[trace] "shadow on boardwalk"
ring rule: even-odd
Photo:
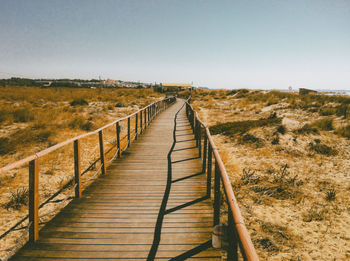
[[[210,243],[212,227],[212,204],[208,196],[205,176],[202,172],[202,162],[199,157],[193,134],[185,114],[182,101],[177,101],[174,105],[159,115],[122,158],[115,160],[107,170],[107,174],[98,179],[84,191],[82,198],[74,200],[40,231],[40,240],[33,245],[27,244],[11,260],[76,260],[180,260],[189,259],[220,260],[220,253],[210,248]],[[174,120],[176,112],[178,117]]]

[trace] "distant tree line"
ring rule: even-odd
[[[23,78],[18,78],[12,77],[14,78],[6,79],[0,79],[0,86],[35,86],[40,86],[40,85],[37,81],[33,79]]]

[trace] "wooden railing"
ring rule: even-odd
[[[137,139],[138,135],[142,134],[146,128],[157,114],[165,109],[170,105],[175,102],[176,97],[170,97],[151,104],[136,112],[123,118],[118,119],[98,129],[67,140],[23,159],[8,165],[0,169],[0,175],[10,170],[29,164],[29,214],[23,218],[1,235],[0,239],[16,229],[21,224],[29,218],[28,224],[29,234],[29,242],[35,242],[39,237],[39,210],[53,199],[58,196],[61,192],[74,185],[75,197],[78,198],[82,196],[82,176],[93,169],[99,161],[100,163],[100,169],[92,176],[96,176],[100,171],[102,175],[107,175],[106,166],[115,158],[121,156],[122,152],[126,150],[130,145],[132,141]],[[72,145],[74,150],[74,176],[58,191],[51,196],[41,204],[39,206],[39,161],[42,157],[51,153],[67,145]],[[95,160],[87,169],[81,172],[81,155],[80,151],[82,139],[98,133],[99,158]],[[115,126],[115,144],[107,150],[104,141],[104,132],[107,128]],[[122,138],[122,133],[121,122],[125,122],[126,129]],[[107,160],[107,155],[114,149],[115,153],[111,159]],[[122,149],[122,142],[126,140],[126,145]],[[131,126],[133,122],[134,126]]]
[[[189,120],[196,139],[196,145],[199,149],[199,155],[203,160],[203,173],[207,173],[207,193],[210,198],[211,194],[212,172],[213,159],[214,161],[214,199],[214,211],[213,224],[214,226],[219,224],[222,217],[221,210],[221,187],[222,185],[225,196],[227,205],[227,223],[228,237],[227,258],[229,260],[238,260],[238,246],[244,260],[254,261],[259,260],[255,249],[245,225],[238,205],[227,173],[224,165],[208,128],[199,118],[197,113],[190,104],[190,97],[186,103],[186,115]]]

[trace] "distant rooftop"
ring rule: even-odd
[[[192,84],[184,83],[161,83],[161,86],[164,87],[180,87],[187,88],[192,87]]]

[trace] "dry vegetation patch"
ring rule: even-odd
[[[192,104],[199,113],[200,117],[209,127],[228,171],[235,194],[261,260],[348,260],[350,256],[350,188],[349,184],[350,154],[350,97],[344,96],[310,95],[273,91],[225,90],[197,91],[192,94]]]
[[[26,157],[67,139],[98,128],[112,121],[125,116],[163,97],[150,89],[88,89],[64,88],[14,87],[0,87],[0,153],[1,167]],[[0,235],[27,214],[28,184],[28,165],[0,174]],[[39,159],[40,169],[40,193],[39,197],[41,203],[67,184],[74,174],[73,157],[73,146],[66,146]],[[82,170],[84,170],[99,157],[98,135],[93,135],[81,140],[81,150]],[[0,240],[0,257],[4,256],[15,243],[22,231],[17,231]],[[58,204],[49,204],[40,210],[40,214],[52,211],[57,207],[64,207],[66,203],[62,200],[71,196],[67,192],[55,199]],[[104,130],[105,146],[107,150],[115,144],[115,126]],[[84,177],[84,187],[88,182],[88,178],[92,176],[99,167],[99,163],[95,163]],[[126,133],[125,123],[121,123],[122,127],[121,134],[123,138]],[[111,150],[106,157],[111,158],[116,150]],[[47,221],[52,215],[42,217],[41,222]],[[124,148],[127,141],[123,140],[121,144]],[[135,124],[133,119],[130,124]]]

